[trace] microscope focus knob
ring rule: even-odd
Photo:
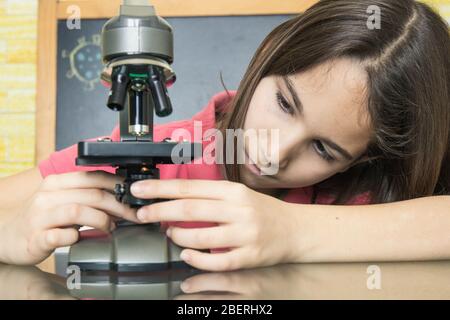
[[[118,202],[122,202],[122,200],[125,194],[126,190],[125,186],[122,184],[116,184],[114,189],[115,197]]]

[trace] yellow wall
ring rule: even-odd
[[[450,24],[450,0],[426,0],[422,2],[425,2],[436,8],[439,12],[440,14],[444,16],[449,24]]]
[[[34,166],[34,141],[35,131],[34,126],[36,61],[37,11],[37,0],[0,0],[0,177],[12,174]],[[450,0],[428,0],[424,2],[434,5],[450,22]]]
[[[35,97],[36,55],[37,19],[37,0],[0,0],[0,176],[8,175],[32,167],[34,163],[34,145],[35,129],[34,125]]]

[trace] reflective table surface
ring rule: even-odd
[[[145,273],[119,273],[111,271],[84,273],[79,274],[76,270],[69,270],[67,275],[45,272],[34,266],[24,266],[0,265],[0,299],[257,299],[432,299],[450,299],[450,261],[436,261],[432,262],[367,263],[314,264],[288,264],[271,267],[218,273],[207,272],[191,269]],[[189,288],[182,290],[180,285],[185,282]]]

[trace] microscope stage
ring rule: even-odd
[[[173,164],[175,160],[179,160],[179,163],[189,163],[192,159],[202,155],[202,143],[178,142],[158,142],[142,141],[108,142],[110,141],[98,142],[84,141],[78,143],[78,157],[75,164],[82,166],[111,165],[109,166],[123,166],[164,163],[165,164]]]

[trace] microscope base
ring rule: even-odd
[[[70,247],[68,264],[77,266],[84,271],[106,271],[129,272],[161,271],[180,268],[193,268],[180,259],[181,248],[174,244],[165,234],[160,228],[159,224],[149,224],[147,225],[134,225],[120,226],[110,234],[105,234],[95,230],[88,230],[81,233],[81,240],[76,244]]]

